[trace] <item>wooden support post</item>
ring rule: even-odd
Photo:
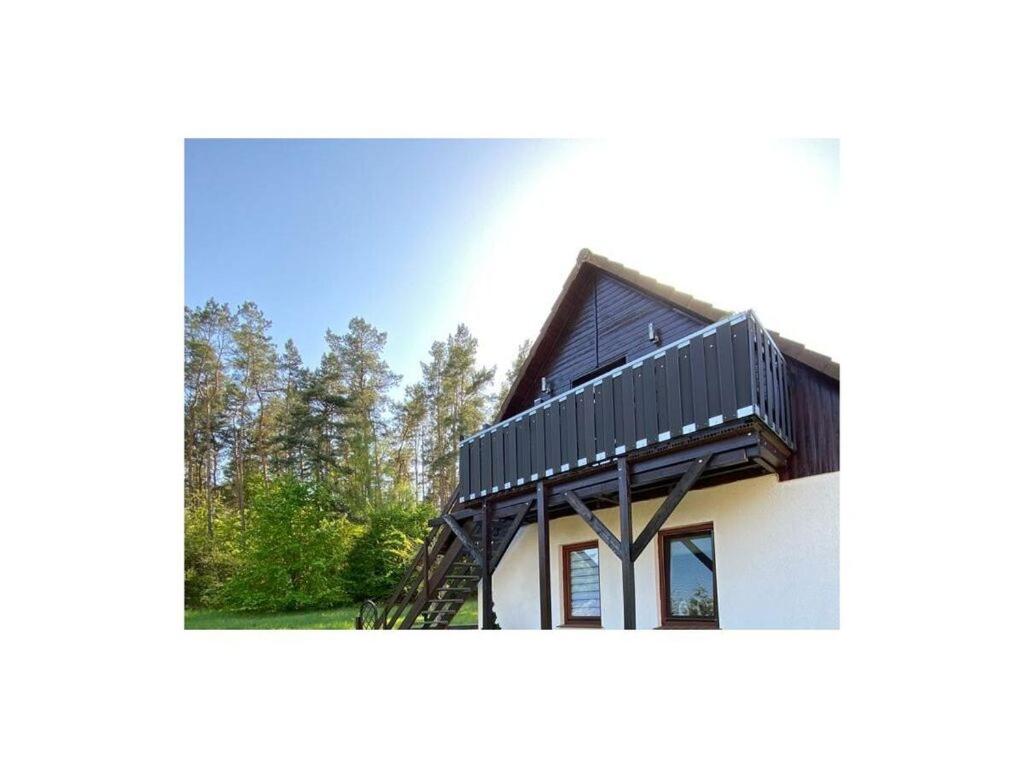
[[[540,606],[540,629],[552,629],[549,531],[549,519],[545,501],[545,491],[543,482],[538,482],[536,502],[538,535],[539,590]]]
[[[636,611],[634,565],[632,554],[632,515],[628,465],[625,457],[619,457],[618,462],[618,483],[621,555],[620,559],[623,593],[623,629],[636,629]]]
[[[494,629],[494,616],[492,606],[492,576],[490,566],[490,557],[491,553],[490,540],[491,506],[489,502],[485,502],[481,510],[481,521],[480,528],[481,534],[480,551],[482,556],[481,569],[481,603],[480,607],[483,629]]]

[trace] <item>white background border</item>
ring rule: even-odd
[[[1017,26],[980,3],[962,17],[932,5],[920,14],[891,3],[839,14],[817,4],[729,6],[719,13],[674,13],[666,6],[523,3],[489,11],[479,3],[392,4],[371,14],[331,4],[176,3],[155,10],[141,3],[11,4],[0,21],[3,86],[2,228],[5,427],[4,454],[4,763],[289,764],[483,763],[696,764],[968,761],[987,765],[1005,760],[1019,686],[1020,500],[1015,492],[1020,369],[1019,274],[1011,280],[1006,262],[1020,259],[1021,162]],[[207,136],[695,136],[840,136],[844,217],[840,244],[815,274],[793,274],[811,292],[827,291],[844,317],[841,631],[836,632],[602,633],[185,633],[181,607],[181,315],[183,303],[183,138]],[[459,681],[448,691],[429,672],[442,662]]]

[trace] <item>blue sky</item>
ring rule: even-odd
[[[450,306],[448,290],[472,259],[472,238],[501,204],[506,191],[526,179],[565,143],[535,141],[254,141],[191,140],[185,146],[186,218],[186,302],[193,306],[211,297],[234,304],[253,299],[273,322],[276,341],[294,338],[307,364],[314,364],[322,354],[324,329],[342,330],[353,315],[360,315],[389,333],[389,356],[395,369],[407,378],[415,376],[432,340],[450,333],[460,314]]]
[[[276,341],[294,338],[308,366],[319,362],[325,328],[341,331],[356,314],[389,333],[388,359],[407,385],[416,379],[430,344],[465,321],[481,341],[481,362],[505,367],[520,340],[534,337],[581,248],[587,247],[727,309],[755,308],[769,326],[839,359],[838,342],[829,323],[827,298],[792,289],[793,269],[823,272],[833,265],[833,216],[838,186],[838,141],[656,140],[637,142],[525,140],[256,140],[189,140],[185,144],[186,303],[255,301],[272,321]],[[786,270],[764,269],[784,255]]]

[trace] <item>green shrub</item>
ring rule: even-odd
[[[424,538],[430,513],[430,506],[417,502],[408,490],[387,492],[372,508],[363,510],[361,517],[367,521],[359,526],[349,553],[344,574],[344,582],[350,598],[359,602],[365,599],[380,599],[390,595]]]
[[[334,607],[348,601],[343,582],[344,567],[354,527],[336,513],[325,490],[299,482],[292,477],[283,477],[265,485],[253,483],[249,491],[248,526],[241,538],[239,569],[222,590],[224,606],[232,609],[263,612]]]
[[[213,536],[208,532],[207,509],[201,499],[185,507],[184,558],[184,595],[186,607],[215,607],[220,604],[221,592],[225,584],[237,570],[239,537],[238,518],[236,514],[227,512],[215,499],[213,514]]]

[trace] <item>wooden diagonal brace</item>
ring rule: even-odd
[[[481,568],[484,568],[484,558],[482,553],[475,543],[462,527],[456,519],[449,514],[443,514],[442,519],[449,527]]]
[[[643,551],[678,505],[682,499],[704,472],[714,455],[710,453],[692,461],[633,544],[631,550],[631,557],[634,562]]]
[[[621,544],[615,536],[583,503],[573,491],[565,491],[565,498],[577,514],[585,520],[588,524],[613,552],[617,557],[622,558],[623,554]]]
[[[535,502],[532,500],[523,504],[510,525],[503,541],[498,544],[491,556],[489,565],[491,573],[493,573],[522,523],[523,520]]]

